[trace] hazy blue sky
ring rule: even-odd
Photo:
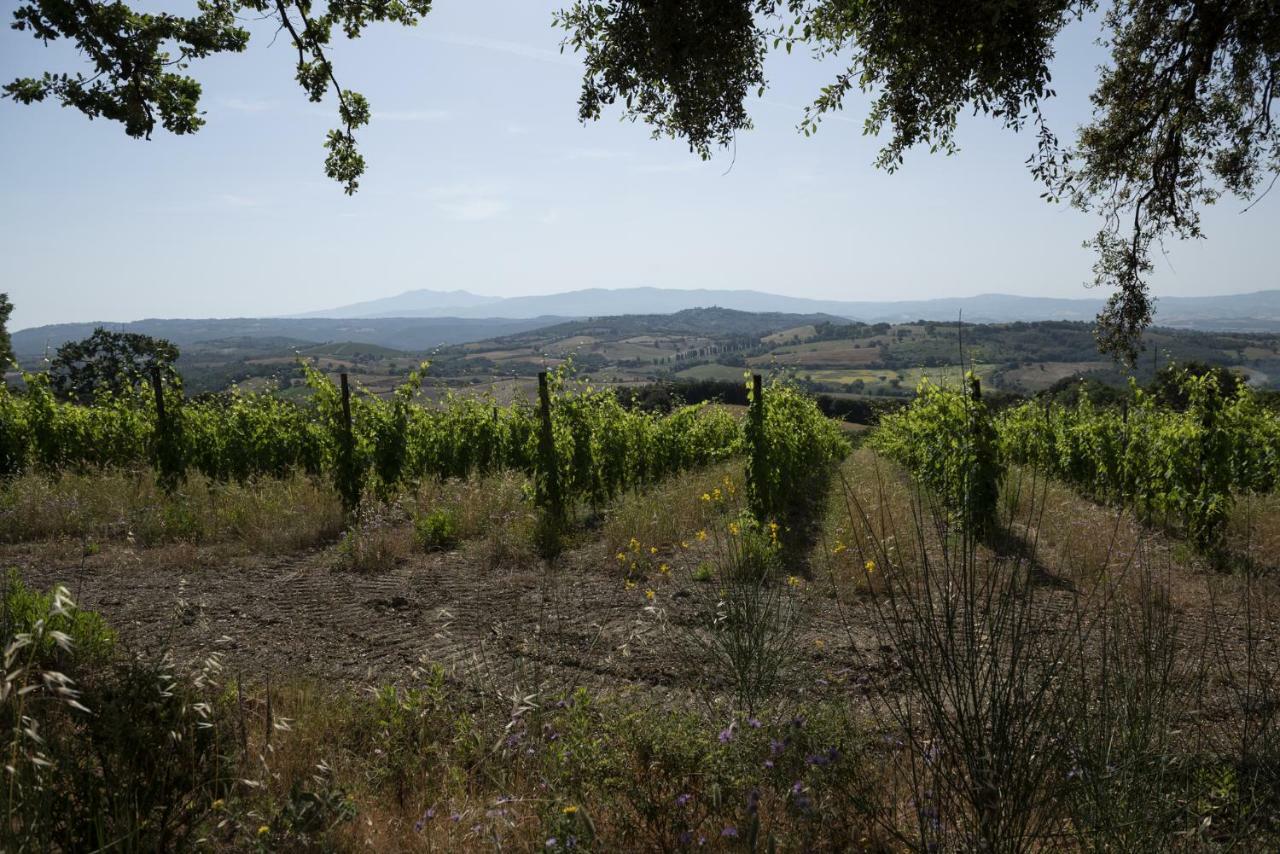
[[[757,128],[738,137],[736,152],[702,164],[680,142],[650,140],[648,127],[607,119],[584,127],[576,120],[579,64],[557,52],[560,34],[549,25],[558,0],[441,0],[418,29],[378,26],[334,51],[341,80],[370,98],[375,118],[361,139],[370,169],[353,199],[322,176],[323,135],[334,122],[332,103],[311,105],[293,80],[293,48],[258,31],[246,54],[201,61],[208,125],[196,136],[130,140],[119,126],[50,105],[24,107],[0,101],[0,285],[16,304],[12,328],[60,321],[175,316],[247,316],[307,311],[424,287],[513,296],[595,286],[748,287],[796,295],[853,299],[914,298],[994,292],[1081,297],[1092,258],[1079,244],[1097,228],[1091,217],[1045,204],[1023,164],[1035,141],[975,118],[962,125],[962,154],[949,158],[917,152],[896,176],[871,169],[877,141],[861,136],[861,100],[810,140],[794,131],[802,109],[832,72],[799,55],[770,60],[771,90],[752,107]],[[1204,218],[1208,241],[1173,245],[1153,276],[1157,294],[1231,293],[1278,287],[1274,242],[1280,231],[1279,192],[1241,217],[1239,203],[1228,199]],[[1086,27],[1064,34],[1055,79],[1060,96],[1050,115],[1064,134],[1085,119],[1094,66],[1103,58]],[[6,28],[13,2],[0,2],[6,26],[0,34],[0,79],[76,67],[74,55]]]

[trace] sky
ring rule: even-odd
[[[734,149],[703,163],[680,141],[651,139],[649,127],[621,120],[616,112],[585,126],[576,118],[581,66],[571,54],[562,55],[551,19],[561,0],[439,0],[417,29],[378,24],[332,51],[340,80],[370,99],[374,120],[359,138],[369,166],[357,196],[348,197],[322,174],[324,132],[335,124],[333,100],[311,105],[293,79],[294,49],[259,26],[246,53],[196,62],[208,124],[196,135],[133,140],[117,125],[48,103],[27,107],[0,100],[0,287],[16,305],[10,329],[70,321],[124,321],[148,317],[266,316],[311,311],[422,288],[514,296],[596,287],[749,288],[797,296],[856,300],[928,298],[993,293],[1086,297],[1093,255],[1081,245],[1099,226],[1089,214],[1045,203],[1023,163],[1036,144],[1031,134],[1012,134],[990,119],[966,118],[959,129],[960,154],[947,157],[916,150],[896,175],[872,168],[879,142],[861,133],[867,99],[855,97],[811,139],[796,132],[804,108],[836,69],[799,53],[770,56],[768,92],[749,104],[756,127],[738,135]],[[1243,203],[1228,198],[1204,215],[1205,241],[1171,244],[1151,278],[1156,295],[1226,294],[1280,287],[1272,248],[1280,228],[1279,192],[1242,215]],[[1046,112],[1063,137],[1088,119],[1088,95],[1104,55],[1083,23],[1062,34],[1054,69],[1055,99]],[[83,67],[69,45],[46,46],[7,27],[0,31],[0,80]],[[0,0],[0,16],[7,18],[15,0]]]

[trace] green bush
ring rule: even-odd
[[[460,540],[458,515],[450,508],[439,508],[424,515],[418,516],[414,522],[415,541],[423,551],[447,551],[456,548]]]
[[[213,802],[227,794],[236,774],[225,748],[226,710],[211,687],[217,664],[211,661],[195,679],[178,677],[169,658],[112,660],[113,635],[97,614],[76,608],[63,587],[44,595],[30,591],[11,575],[4,596],[4,623],[0,641],[5,649],[4,691],[0,696],[0,732],[5,733],[6,785],[0,787],[0,849],[8,851],[182,850],[192,847]]]

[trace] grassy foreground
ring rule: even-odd
[[[317,663],[259,672],[244,662],[264,649],[218,650],[186,642],[185,609],[176,609],[168,645],[137,645],[130,624],[75,607],[66,588],[43,596],[32,579],[50,575],[26,569],[9,578],[4,606],[5,850],[830,850],[1274,850],[1280,843],[1280,718],[1273,501],[1241,503],[1230,537],[1250,557],[1228,571],[1205,566],[1187,544],[1022,471],[1002,485],[999,532],[975,540],[876,453],[857,450],[800,531],[754,526],[744,517],[739,463],[685,473],[584,516],[554,560],[540,558],[524,480],[507,476],[421,485],[345,525],[336,494],[304,478],[228,488],[196,481],[176,500],[136,476],[23,477],[7,485],[0,505],[7,560],[126,565],[116,579],[158,577],[160,555],[217,564],[282,554],[288,573],[372,581],[400,573],[429,588],[449,567],[502,590],[529,573],[569,588],[602,583],[634,628],[624,644],[580,648],[568,676],[545,665],[555,635],[605,623],[609,610],[562,608],[533,593],[512,603],[530,615],[504,666],[470,667],[430,660],[364,681],[325,680]],[[627,670],[626,660],[682,662],[671,670]],[[235,583],[211,568],[188,585]],[[286,595],[271,605],[286,620],[293,605]]]

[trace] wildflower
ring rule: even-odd
[[[545,847],[550,848],[555,848],[557,844],[557,840],[555,837],[551,837],[546,840]]]
[[[259,827],[257,831],[257,836],[261,837],[265,836],[271,832],[269,826],[264,824]]]
[[[871,573],[875,571],[876,565],[873,560],[867,560],[864,565],[864,568],[867,573]]]
[[[690,803],[692,799],[692,795],[687,793],[678,796],[675,800],[676,806],[683,807]]]
[[[719,733],[718,740],[722,743],[727,743],[733,740],[734,732],[734,726],[732,723],[731,725]]]
[[[821,651],[825,648],[825,641],[821,638],[817,638],[814,642],[816,648]]]
[[[736,827],[730,825],[724,828],[721,833],[721,837],[731,838],[735,838],[739,835]]]
[[[633,551],[639,551],[640,547],[639,541],[634,537],[629,540],[628,547]]]
[[[691,546],[687,540],[682,540],[680,543],[680,547],[683,549],[687,549]]]
[[[577,813],[579,809],[578,806],[570,804],[566,806],[562,809],[562,813],[566,815],[573,815]]]
[[[653,602],[656,596],[656,592],[652,589],[647,589],[645,592],[645,596],[648,601]]]
[[[618,552],[616,557],[619,562],[625,562],[626,558],[625,554],[622,552]]]
[[[668,575],[670,572],[670,566],[665,563],[661,563],[658,569],[659,573],[663,575]]]
[[[833,549],[833,554],[838,554],[846,550],[847,546],[843,542],[837,541],[837,542]]]
[[[712,496],[714,500],[718,502],[722,500],[722,493],[718,487],[713,490]]]
[[[701,496],[701,500],[704,502],[711,502],[711,495],[708,493],[703,493]]]
[[[758,729],[761,728],[762,724],[760,720],[756,718],[752,717],[747,720],[748,725],[754,729]]]
[[[225,801],[220,798],[213,801],[211,805],[211,809],[216,810],[221,810],[225,805]]]
[[[803,585],[803,580],[797,576],[793,575],[789,575],[787,578],[787,584],[795,589]]]
[[[708,537],[706,529],[702,529],[698,531],[696,536],[698,541],[706,541]]]
[[[740,533],[740,527],[737,522],[730,522],[728,526],[729,533],[734,536],[738,536]]]
[[[624,583],[624,589],[628,591],[632,590],[637,586],[635,580],[627,579]]]
[[[650,554],[652,555],[656,554],[658,550],[656,546],[651,546],[649,550]]]

